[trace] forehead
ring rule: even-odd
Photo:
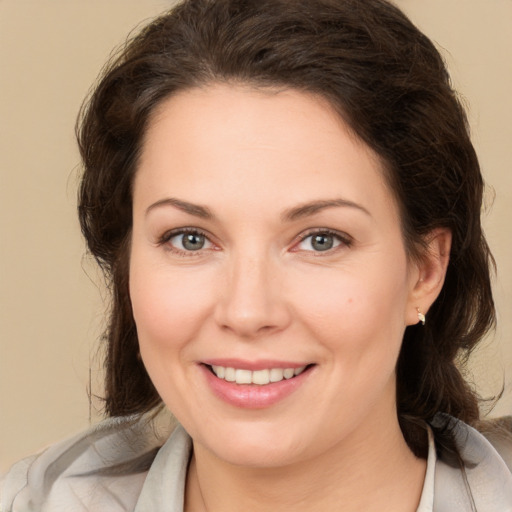
[[[394,209],[394,201],[386,181],[384,168],[379,157],[357,137],[327,101],[321,97],[293,90],[257,89],[248,86],[213,85],[206,87],[187,90],[170,97],[161,104],[152,116],[144,140],[135,183],[135,201],[142,190],[155,196],[167,189],[175,195],[177,191],[198,202],[214,202],[221,186],[223,197],[238,198],[244,208],[252,201],[285,207],[299,202],[331,196],[349,196],[348,199],[371,203],[378,199]]]

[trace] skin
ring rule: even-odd
[[[342,502],[344,511],[416,511],[425,475],[425,461],[416,459],[405,443],[396,419],[395,368],[405,327],[418,322],[417,308],[426,313],[442,287],[449,253],[450,233],[441,230],[431,234],[428,251],[420,262],[409,259],[403,242],[397,204],[386,183],[379,158],[349,130],[324,99],[292,90],[264,91],[238,85],[213,85],[179,93],[161,104],[150,122],[134,184],[130,291],[143,361],[162,399],[193,438],[194,451],[187,478],[186,511],[274,510],[337,510]],[[313,365],[295,391],[272,406],[254,409],[233,406],[217,397],[206,382],[203,360],[229,357],[246,361],[281,360]],[[183,247],[182,227],[206,234],[203,249],[191,251]],[[322,252],[312,245],[311,232],[324,232],[334,248]],[[337,200],[336,206],[317,202]]]

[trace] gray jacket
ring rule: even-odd
[[[41,454],[21,461],[14,466],[4,480],[0,497],[0,512],[73,512],[77,511],[128,512],[182,512],[186,472],[191,450],[191,440],[181,426],[176,426],[170,435],[171,425],[159,431],[153,424],[146,421],[107,420],[80,435],[52,446]],[[422,503],[430,502],[420,510],[439,512],[512,512],[512,442],[505,439],[491,439],[495,447],[482,435],[462,422],[455,421],[456,440],[464,459],[471,462],[464,476],[460,469],[451,466],[441,459],[429,456],[429,466],[433,458],[435,464],[433,498],[422,499]],[[472,508],[471,494],[476,508]]]

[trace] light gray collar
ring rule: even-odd
[[[434,491],[434,512],[512,512],[512,475],[504,461],[485,437],[474,429],[462,422],[452,418],[456,443],[464,460],[471,463],[471,467],[465,468],[466,480],[463,472],[457,467],[452,467],[438,458],[436,465]],[[474,507],[471,500],[471,495],[474,502]]]
[[[183,512],[186,476],[191,450],[191,439],[182,427],[178,425],[164,445],[159,451],[149,471],[135,508],[134,512]]]

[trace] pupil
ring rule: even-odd
[[[332,236],[323,234],[318,234],[313,237],[312,244],[313,248],[318,251],[325,251],[331,249],[333,246],[334,241]]]
[[[194,234],[190,233],[192,234],[187,234],[183,236],[183,240],[182,242],[185,249],[194,251],[195,250],[199,250],[204,247],[205,240],[203,235],[198,234]]]

